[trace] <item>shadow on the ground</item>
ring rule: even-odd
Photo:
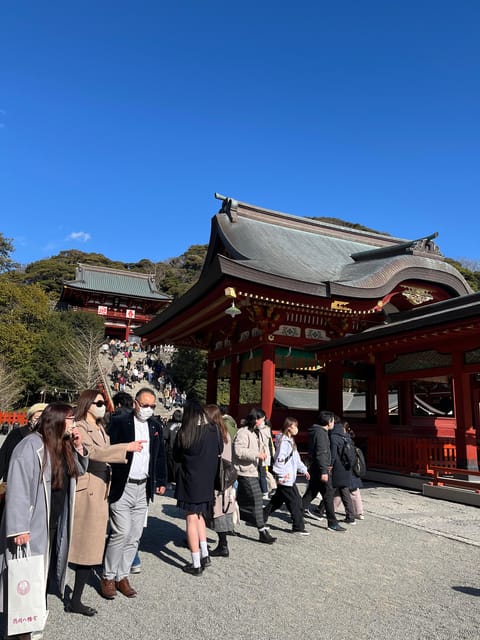
[[[463,593],[467,595],[471,595],[475,596],[480,597],[480,588],[471,587],[465,586],[453,586],[452,589],[461,593]]]

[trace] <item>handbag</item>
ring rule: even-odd
[[[223,493],[234,484],[237,479],[237,472],[232,462],[222,457],[221,453],[218,454],[218,464],[214,484],[214,489],[220,493]],[[217,434],[219,441],[219,451],[223,451],[223,442],[219,431],[217,427]]]
[[[30,545],[18,547],[16,555],[7,561],[8,588],[7,621],[9,635],[23,634],[43,630],[45,626],[48,614],[46,606],[45,564],[43,555],[31,556]]]
[[[234,484],[237,479],[237,472],[233,464],[229,461],[225,459],[220,454],[218,461],[218,465],[214,485],[215,490],[221,493],[223,493]]]
[[[277,483],[275,478],[273,474],[267,469],[266,472],[266,477],[268,493],[272,492],[272,491],[276,490],[277,486]]]

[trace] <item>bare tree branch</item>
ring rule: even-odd
[[[22,395],[24,388],[17,376],[15,372],[7,370],[5,363],[0,359],[0,411],[6,411],[12,409]]]
[[[103,331],[92,328],[85,331],[81,330],[73,337],[67,340],[64,346],[64,357],[59,368],[61,372],[66,378],[72,382],[74,389],[78,392],[88,389],[95,389],[102,379],[98,356],[100,347],[103,341]]]

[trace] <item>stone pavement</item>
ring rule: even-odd
[[[98,608],[98,615],[91,619],[64,612],[59,599],[49,595],[50,615],[44,637],[53,640],[114,640],[221,640],[289,640],[300,638],[310,640],[479,640],[480,634],[480,511],[474,507],[426,498],[414,491],[367,483],[363,491],[365,518],[343,534],[326,532],[326,521],[307,520],[310,537],[303,538],[291,535],[288,513],[275,513],[270,520],[272,533],[279,538],[272,547],[258,543],[255,529],[242,523],[238,525],[239,537],[229,537],[231,558],[212,558],[212,565],[199,578],[183,574],[181,567],[190,557],[185,545],[183,512],[177,509],[171,491],[150,506],[148,526],[141,542],[142,573],[131,578],[139,596],[130,600],[120,595],[113,601],[105,601],[97,594],[95,581],[86,589],[84,601]],[[214,545],[216,536],[210,532],[209,538]]]

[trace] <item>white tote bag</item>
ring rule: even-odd
[[[46,592],[44,559],[42,555],[31,556],[29,544],[26,548],[18,549],[17,556],[7,561],[8,587],[8,606],[7,613],[8,635],[12,635],[44,630],[48,614],[46,607]]]

